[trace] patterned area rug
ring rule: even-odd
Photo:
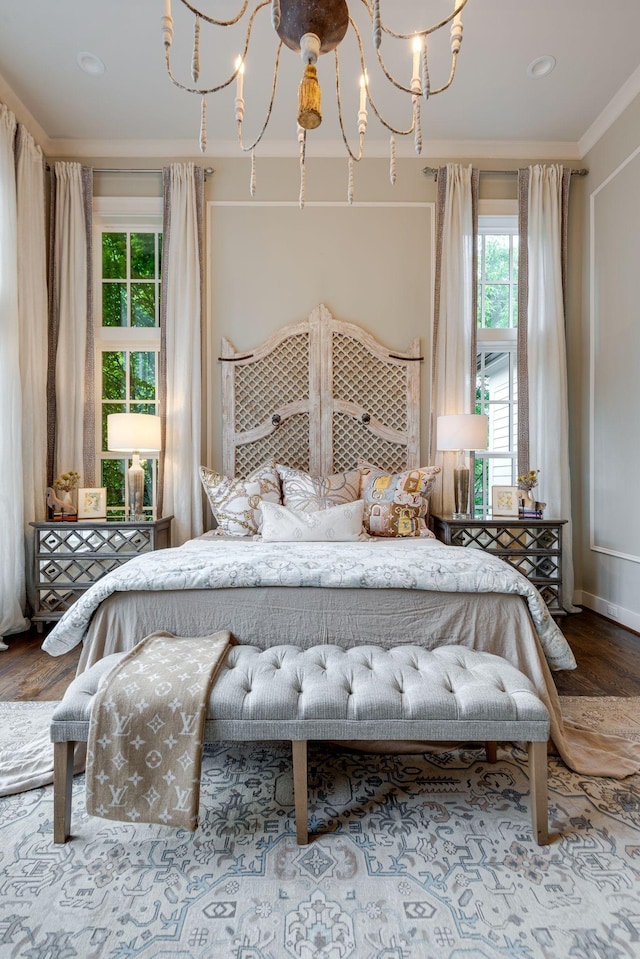
[[[75,778],[71,841],[61,847],[52,845],[52,792],[49,786],[0,799],[0,958],[5,959],[389,959],[620,959],[640,956],[640,776],[621,781],[581,777],[550,758],[550,823],[554,842],[539,848],[531,839],[525,754],[515,747],[499,749],[497,765],[486,765],[481,750],[467,749],[430,756],[383,756],[310,747],[310,827],[319,834],[306,848],[295,845],[290,748],[285,743],[208,747],[204,759],[200,826],[195,834],[162,826],[122,824],[86,816],[81,776]],[[638,700],[565,700],[570,717],[640,737]],[[28,741],[49,719],[51,704],[0,703],[0,733],[5,750],[12,740]]]

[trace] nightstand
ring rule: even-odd
[[[562,589],[562,528],[567,520],[477,516],[460,519],[449,516],[432,515],[433,530],[438,540],[448,545],[482,549],[500,557],[528,578],[540,592],[553,616],[564,616]]]
[[[31,522],[35,530],[36,608],[32,619],[38,631],[42,632],[42,623],[59,619],[81,594],[104,575],[142,553],[169,547],[172,515],[155,521],[130,522],[121,520],[84,520],[72,522]]]

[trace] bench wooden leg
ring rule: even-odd
[[[74,756],[75,742],[54,742],[54,784],[53,788],[54,800],[53,826],[54,834],[54,843],[65,843],[70,833],[72,792],[74,765]]]
[[[308,795],[307,750],[307,741],[292,741],[293,769],[294,801],[297,843],[303,845],[308,843]]]
[[[539,845],[549,844],[548,823],[548,798],[547,775],[547,742],[530,742],[528,746],[531,812],[533,833]]]
[[[486,759],[488,763],[497,763],[497,743],[492,741],[488,741],[485,743]]]

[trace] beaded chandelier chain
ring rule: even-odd
[[[166,66],[169,77],[176,87],[201,97],[200,150],[205,153],[207,142],[207,97],[236,83],[235,114],[240,150],[251,155],[251,196],[256,194],[256,149],[265,135],[273,112],[283,44],[302,56],[303,75],[299,86],[297,128],[300,169],[300,206],[304,207],[306,186],[305,168],[307,133],[322,123],[321,93],[316,66],[319,55],[334,52],[337,108],[341,135],[348,160],[348,202],[353,203],[353,163],[362,160],[369,107],[390,135],[390,178],[392,185],[396,179],[396,136],[413,136],[417,156],[422,150],[421,102],[447,89],[453,82],[463,34],[462,11],[468,0],[455,0],[450,15],[434,25],[406,34],[393,31],[382,21],[380,0],[361,0],[370,18],[374,53],[383,74],[393,86],[409,96],[411,101],[411,124],[405,129],[394,126],[382,114],[372,98],[361,32],[350,15],[346,0],[262,0],[249,12],[249,0],[243,0],[240,11],[231,19],[219,20],[204,13],[187,0],[179,0],[194,16],[194,33],[191,72],[192,84],[182,83],[173,74],[171,63],[171,47],[173,36],[173,20],[170,0],[166,0],[162,26]],[[256,17],[265,6],[270,8],[272,25],[279,39],[276,51],[270,97],[265,120],[255,140],[248,144],[243,141],[242,129],[245,107],[243,92],[244,71]],[[241,22],[246,17],[247,26],[242,50],[229,77],[213,87],[200,85],[200,26],[229,27]],[[358,144],[355,149],[349,144],[343,116],[338,48],[350,26],[354,32],[360,56],[360,100],[357,120]],[[432,87],[429,70],[428,38],[450,24],[451,65],[448,79],[441,87]],[[409,85],[392,75],[382,56],[382,43],[385,36],[394,40],[409,41],[412,52],[412,72]]]

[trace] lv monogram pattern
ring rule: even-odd
[[[203,733],[210,688],[230,642],[230,633],[223,631],[209,637],[182,638],[166,633],[152,634],[135,647],[105,678],[93,701],[87,752],[87,812],[94,816],[132,822],[153,822],[196,830],[198,819]]]

